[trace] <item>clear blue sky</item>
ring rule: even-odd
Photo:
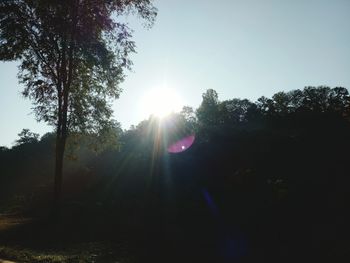
[[[123,92],[114,105],[115,117],[126,128],[141,121],[144,117],[139,106],[143,96],[152,88],[162,85],[165,81],[183,97],[185,104],[196,107],[200,104],[202,94],[206,89],[213,88],[218,92],[221,100],[237,97],[254,100],[262,95],[269,96],[278,91],[285,90],[300,89],[308,85],[322,85],[350,87],[350,0],[239,0],[165,0],[156,0],[155,4],[159,10],[157,21],[151,30],[142,29],[141,22],[132,17],[128,18],[131,27],[135,28],[134,36],[139,52],[133,56],[134,65],[133,72],[129,72],[126,81],[122,84]],[[38,124],[31,113],[31,103],[20,96],[21,88],[18,84],[16,77],[17,72],[16,63],[0,63],[0,118],[1,128],[0,145],[10,146],[22,128],[29,128],[35,132],[42,134],[52,129],[42,123]]]

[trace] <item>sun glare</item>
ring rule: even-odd
[[[151,90],[144,96],[142,105],[142,109],[143,113],[147,115],[147,116],[154,115],[160,118],[162,118],[168,115],[173,112],[177,112],[181,110],[183,103],[181,98],[178,93],[174,90],[169,88],[156,88]]]

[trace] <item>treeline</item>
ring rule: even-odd
[[[290,262],[310,260],[314,261],[337,262],[347,253],[342,241],[349,233],[347,209],[350,199],[348,188],[350,184],[348,165],[350,161],[350,96],[346,88],[332,88],[321,86],[286,92],[278,92],[270,98],[261,97],[255,103],[243,98],[220,101],[216,90],[207,90],[198,109],[186,107],[179,113],[175,113],[162,120],[152,117],[124,132],[117,123],[100,136],[73,134],[70,139],[64,183],[66,201],[76,200],[88,206],[99,205],[118,214],[119,222],[123,222],[135,232],[150,231],[155,239],[164,241],[170,234],[184,252],[190,248],[198,253],[205,245],[214,249],[207,252],[218,261],[246,260],[268,262]],[[40,203],[43,199],[34,196],[49,195],[52,189],[54,140],[54,134],[46,134],[39,140],[38,136],[25,129],[12,149],[1,148],[0,155],[2,200],[13,200],[13,195],[32,194],[33,198]],[[196,136],[193,145],[183,152],[176,154],[167,152],[169,145],[189,135]]]

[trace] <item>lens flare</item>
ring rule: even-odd
[[[169,146],[167,150],[168,150],[169,153],[180,153],[185,151],[192,146],[193,142],[194,144],[195,136],[193,135],[189,135],[191,136],[184,137],[184,138],[177,141]]]

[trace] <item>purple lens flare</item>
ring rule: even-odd
[[[177,141],[169,146],[167,150],[168,150],[169,153],[180,153],[185,151],[192,146],[193,143],[195,139],[195,137],[194,135],[190,135],[190,136],[185,137]]]

